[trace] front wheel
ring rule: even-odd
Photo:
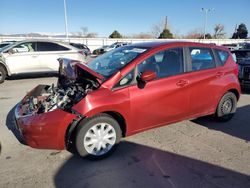
[[[82,121],[79,125],[77,129],[76,138],[75,145],[76,143],[76,149],[80,156],[89,158],[94,159],[101,159],[106,157],[110,155],[116,148],[121,138],[121,130],[119,125],[117,121],[110,116],[106,114],[102,114],[86,119]]]
[[[236,111],[237,101],[237,99],[235,94],[231,92],[227,92],[221,99],[217,107],[217,109],[215,115],[216,120],[224,122],[229,121],[233,116]]]

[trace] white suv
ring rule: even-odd
[[[85,61],[85,57],[84,52],[68,44],[62,42],[58,42],[45,40],[24,40],[26,41],[21,41],[5,47],[0,50],[0,83],[3,83],[6,77],[17,74],[30,73],[40,73],[47,72],[45,73],[51,72],[50,73],[58,71],[59,65],[58,58],[67,58],[80,61]]]

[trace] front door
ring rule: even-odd
[[[24,43],[18,44],[8,51],[8,55],[7,53],[5,54],[6,62],[8,66],[11,73],[12,74],[20,73],[24,73],[39,72],[40,70],[39,55],[37,51],[36,50],[36,43],[34,42],[26,42]]]
[[[140,84],[129,87],[129,91],[131,104],[131,117],[136,130],[137,131],[165,124],[166,123],[175,122],[185,118],[188,114],[189,96],[190,89],[189,86],[189,81],[185,77],[184,71],[184,67],[183,48],[174,48],[161,51],[148,58],[142,62],[137,66],[138,72],[138,80],[140,80],[140,74],[145,71],[154,71],[158,74],[156,79],[143,84]]]

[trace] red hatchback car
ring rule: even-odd
[[[17,126],[25,142],[30,146],[35,148],[60,149],[75,147],[80,156],[86,156],[97,159],[105,157],[113,152],[121,138],[127,136],[150,129],[186,119],[196,118],[202,116],[214,114],[215,118],[221,121],[226,121],[231,119],[236,110],[237,102],[240,96],[240,88],[237,75],[238,68],[230,53],[226,48],[207,44],[184,42],[152,42],[150,43],[133,44],[115,49],[93,60],[85,65],[70,59],[60,59],[59,76],[57,86],[39,85],[27,94],[17,106],[15,112]]]

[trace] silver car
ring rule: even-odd
[[[58,42],[46,40],[24,40],[26,41],[21,41],[5,47],[0,50],[0,83],[3,83],[6,77],[18,74],[29,73],[44,73],[42,72],[50,73],[57,72],[59,67],[58,58],[67,58],[80,61],[85,61],[85,57],[84,53],[80,50],[68,44],[62,42]]]

